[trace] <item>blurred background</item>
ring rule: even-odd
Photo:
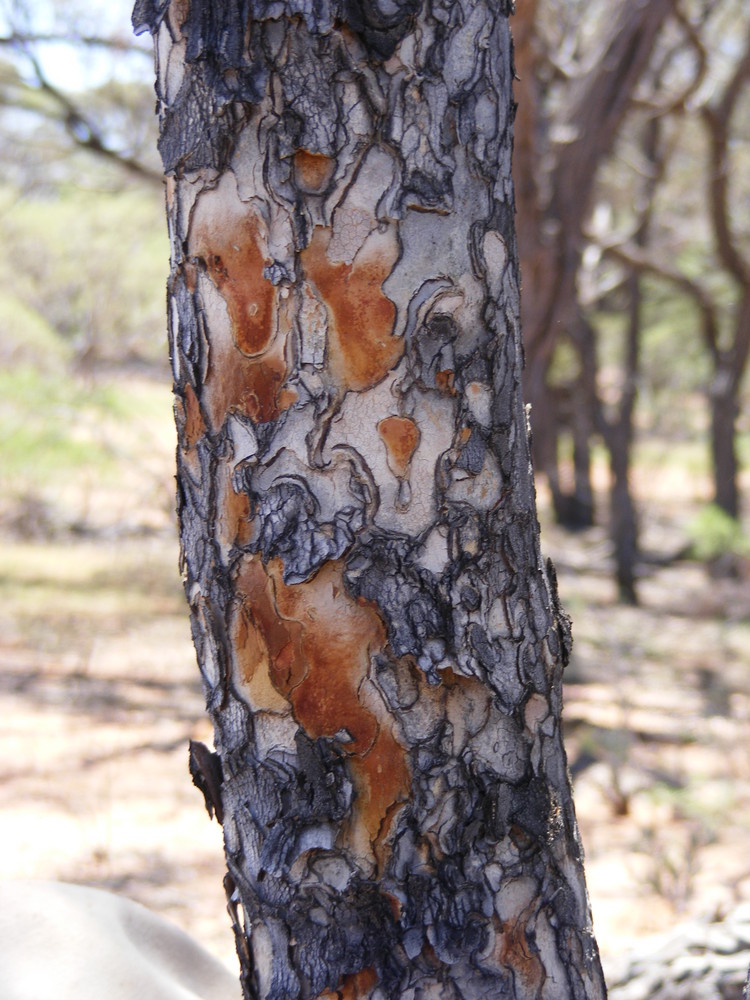
[[[750,416],[750,7],[746,0],[518,0],[514,21],[518,103],[515,167],[527,369],[543,547],[557,565],[562,601],[573,618],[575,647],[567,673],[566,730],[597,934],[607,961],[643,937],[690,919],[719,920],[750,899]],[[164,316],[168,254],[156,136],[150,40],[132,38],[127,0],[95,3],[0,0],[0,707],[4,721],[0,741],[0,877],[46,877],[86,882],[126,893],[172,918],[231,963],[234,949],[223,907],[221,839],[187,773],[187,738],[210,740],[181,589],[173,508],[173,428]]]

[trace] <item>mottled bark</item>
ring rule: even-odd
[[[178,486],[185,587],[220,763],[193,749],[193,773],[223,822],[230,889],[246,998],[603,998],[560,729],[561,675],[570,642],[568,624],[541,559],[520,374],[519,298],[511,181],[512,63],[507,9],[485,2],[248,2],[139,2],[133,20],[153,31],[172,254],[168,296],[178,432]]]

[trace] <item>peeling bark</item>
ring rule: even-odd
[[[213,808],[222,810],[231,903],[246,998],[598,998],[604,996],[561,737],[561,675],[571,638],[540,552],[521,378],[518,276],[510,163],[512,136],[511,46],[506,7],[474,0],[446,3],[284,0],[247,3],[139,0],[133,23],[154,33],[172,258],[168,295],[178,431],[178,495],[185,585],[220,765],[198,777]]]

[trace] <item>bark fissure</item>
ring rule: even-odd
[[[507,11],[485,2],[207,4],[175,1],[137,5],[134,17],[154,32],[173,260],[168,295],[178,430],[179,507],[186,593],[221,766],[220,796],[231,894],[246,997],[484,997],[603,997],[560,730],[561,674],[570,635],[540,554],[520,373],[519,298],[511,181],[512,63]]]

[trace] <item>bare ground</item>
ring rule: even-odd
[[[178,576],[176,542],[168,530],[138,537],[100,536],[99,540],[27,541],[7,536],[0,544],[0,751],[4,764],[0,778],[0,878],[37,877],[81,882],[122,892],[175,921],[235,969],[236,960],[223,898],[221,837],[187,775],[187,739],[210,740]],[[562,598],[574,618],[575,652],[568,673],[565,720],[597,934],[606,962],[647,934],[664,930],[692,915],[719,915],[750,895],[750,586],[746,579],[713,580],[699,564],[684,562],[652,567],[641,582],[642,607],[630,608],[616,604],[605,536],[599,528],[573,538],[546,524],[542,542],[557,564]],[[677,548],[685,512],[670,505],[669,518],[649,520],[646,543],[662,554]],[[658,482],[650,482],[658,510]]]
[[[0,782],[0,878],[48,878],[84,883],[123,893],[175,921],[221,959],[236,967],[233,942],[224,907],[221,829],[210,820],[187,771],[187,745],[190,738],[211,742],[176,566],[176,542],[170,538],[59,545],[4,542],[0,559],[0,712],[4,721],[0,741],[3,766]]]

